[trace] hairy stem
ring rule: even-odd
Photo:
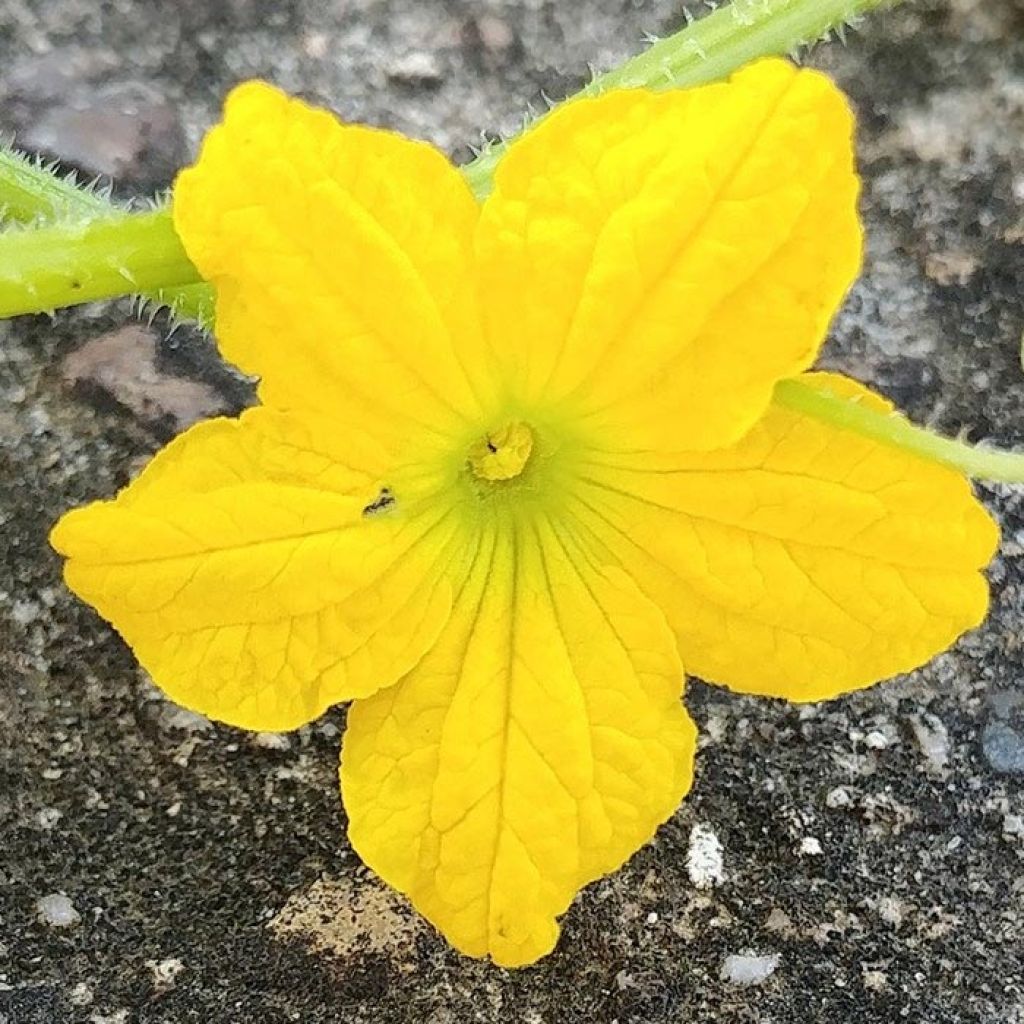
[[[43,236],[46,244],[73,246],[86,223],[100,219],[124,221],[129,215],[116,207],[102,195],[88,188],[78,187],[71,178],[58,176],[35,160],[10,149],[0,148],[0,218],[20,224],[61,225],[59,236]],[[209,325],[213,318],[213,291],[207,283],[197,283],[178,288],[161,287],[144,297],[156,304],[169,307],[177,317]],[[20,242],[12,253],[4,236],[0,234],[0,248],[10,260],[7,274],[0,268],[0,304],[6,295],[13,303],[18,297],[18,292],[8,290],[10,274],[21,272],[23,286],[19,300],[31,308],[14,308],[16,312],[38,312],[32,288],[38,286],[24,279],[24,272],[30,268],[21,266],[18,257],[21,251]],[[63,305],[58,291],[52,306]],[[113,283],[123,291],[125,278]],[[68,284],[75,280],[76,260]]]
[[[111,210],[110,204],[99,194],[75,184],[73,180],[56,175],[32,158],[10,149],[0,147],[0,217],[17,222],[50,221],[67,217],[103,215]]]
[[[590,83],[582,95],[622,86],[664,88],[684,86],[723,77],[755,57],[788,53],[856,16],[893,0],[738,0],[651,46],[648,50]],[[203,288],[197,270],[186,275],[179,249],[167,235],[174,235],[170,218],[148,222],[143,233],[155,247],[151,253],[133,246],[130,239],[120,246],[117,229],[104,233],[113,249],[104,252],[97,239],[83,247],[76,228],[54,229],[35,248],[36,260],[23,246],[27,235],[20,235],[14,247],[5,244],[0,273],[0,317],[40,311],[84,301],[83,278],[93,285],[88,298],[112,297],[136,290],[133,282],[148,279],[157,292],[189,283]],[[495,168],[505,144],[493,146],[463,170],[472,188],[481,198],[490,191]],[[203,306],[207,299],[199,289],[187,296],[163,292],[181,316],[189,316],[191,301]],[[53,247],[46,283],[29,280],[47,261],[40,259],[43,241]],[[5,200],[7,166],[0,163],[0,206]],[[96,272],[86,264],[96,259],[116,273]],[[126,232],[132,218],[126,217],[119,222]]]
[[[614,88],[644,88],[663,89],[688,87],[724,78],[741,66],[760,57],[786,55],[877,7],[891,6],[900,0],[736,0],[650,46],[647,50],[595,79],[576,96],[596,95]],[[475,195],[483,199],[491,190],[494,171],[509,143],[495,143],[464,169]],[[525,128],[528,132],[542,117]]]
[[[939,436],[913,424],[899,414],[882,412],[857,401],[832,395],[794,379],[781,381],[775,388],[773,403],[832,425],[899,448],[935,462],[944,464],[974,478],[1007,483],[1024,483],[1024,454],[973,446],[956,440]]]
[[[136,292],[151,293],[179,285],[194,285],[198,276],[172,227],[168,210],[140,214],[107,213],[104,217],[0,234],[0,315],[46,311],[65,305]]]

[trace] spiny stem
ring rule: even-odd
[[[896,0],[760,0],[736,0],[731,4],[723,7],[694,23],[685,31],[654,43],[648,50],[597,78],[583,91],[587,94],[598,94],[613,88],[691,86],[717,80],[729,74],[739,66],[764,56],[791,54],[800,46],[815,42],[831,31],[878,7],[895,4]]]
[[[647,50],[610,71],[594,78],[577,96],[597,95],[614,88],[638,88],[667,89],[693,86],[721,79],[752,60],[773,55],[787,55],[875,8],[894,5],[900,0],[736,0],[650,46]],[[494,143],[464,170],[475,194],[482,199],[491,191],[494,171],[509,143]],[[527,131],[549,115],[544,115],[527,127]]]
[[[167,307],[176,322],[193,322],[206,329],[211,330],[214,324],[215,304],[214,290],[211,285],[204,282],[169,288],[160,288],[143,296],[146,304],[151,304],[157,308]]]
[[[95,219],[0,234],[0,315],[47,311],[60,306],[135,292],[147,293],[196,282],[197,273],[172,227],[169,211],[161,210],[152,213],[109,215]]]
[[[97,192],[78,186],[71,178],[62,178],[45,167],[39,161],[12,149],[0,146],[0,214],[5,219],[23,223],[38,221],[50,221],[69,216],[103,215],[111,210],[110,204]]]
[[[956,440],[939,436],[913,424],[897,413],[885,413],[853,400],[830,394],[795,379],[779,382],[774,392],[773,403],[830,424],[943,464],[974,478],[1007,483],[1024,483],[1024,454],[973,446]]]
[[[621,86],[666,88],[690,85],[726,76],[755,57],[788,53],[854,17],[891,0],[737,0],[731,5],[720,9],[654,45],[650,49],[589,84],[582,94],[590,94]],[[16,247],[5,246],[2,254],[7,263],[0,275],[0,317],[39,311],[84,301],[80,282],[88,277],[95,286],[91,298],[113,297],[134,290],[125,283],[149,277],[158,291],[181,284],[202,284],[197,270],[185,277],[180,254],[166,234],[174,234],[170,217],[147,225],[148,237],[157,250],[170,256],[163,275],[152,253],[117,246],[117,231],[109,234],[116,251],[105,253],[95,247],[81,248],[75,228],[63,233],[54,227],[47,239],[54,248],[47,288],[40,288],[38,282],[13,280],[31,269],[20,258],[23,235]],[[463,171],[475,193],[482,198],[490,191],[495,167],[505,147],[497,145],[483,153]],[[98,258],[118,269],[117,275],[94,274],[85,263]],[[0,165],[0,205],[4,196],[4,168]],[[184,301],[179,297],[179,315],[189,315]],[[65,287],[60,289],[60,274],[64,275]],[[145,265],[136,268],[135,257]]]
[[[0,214],[4,219],[23,224],[61,224],[60,235],[70,247],[85,223],[100,219],[124,221],[129,215],[93,189],[76,185],[72,178],[59,176],[36,160],[9,148],[0,147]],[[213,320],[213,291],[208,284],[200,283],[178,288],[160,288],[145,299],[158,305],[169,307],[175,316],[207,325]],[[3,270],[0,268],[0,297],[10,294]],[[32,296],[36,283],[24,282],[23,295]],[[0,234],[0,249],[9,255],[11,251],[4,235]],[[17,254],[21,253],[21,242],[15,242]],[[24,242],[28,233],[23,233],[18,237]],[[38,313],[37,307],[22,311]],[[54,306],[66,304],[55,300]],[[72,274],[69,285],[76,279]],[[124,291],[123,279],[119,286]]]

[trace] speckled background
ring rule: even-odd
[[[249,392],[196,334],[130,324],[125,302],[0,324],[0,1022],[4,1024],[240,1022],[475,1022],[667,1024],[673,1022],[1019,1024],[1024,1021],[1024,679],[1022,665],[1024,502],[1008,488],[982,488],[1005,528],[989,624],[919,673],[828,705],[798,709],[693,684],[686,699],[703,732],[696,787],[684,806],[624,871],[587,889],[569,911],[560,948],[536,968],[510,973],[456,956],[362,868],[346,843],[334,776],[342,711],[288,737],[250,736],[184,714],[158,697],[112,632],[64,591],[45,533],[63,509],[122,486],[147,455],[192,419],[244,404]],[[482,129],[509,130],[543,93],[558,97],[581,85],[588,61],[602,68],[638,49],[643,30],[662,34],[683,22],[679,0],[284,0],[0,0],[0,129],[90,175],[112,175],[123,198],[163,186],[194,149],[230,83],[257,74],[360,119],[428,137],[463,160]],[[1024,442],[1024,287],[1024,4],[1017,0],[927,0],[872,19],[843,46],[820,48],[812,58],[847,88],[859,112],[870,252],[866,271],[835,328],[825,359],[891,395],[920,422],[1004,444]],[[719,883],[695,852],[721,846]]]

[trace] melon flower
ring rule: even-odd
[[[112,622],[171,699],[220,721],[255,730],[291,730],[350,700],[339,774],[352,845],[375,872],[403,893],[460,951],[511,966],[533,962],[555,946],[559,917],[582,886],[622,865],[675,810],[691,783],[696,731],[681,702],[685,671],[738,691],[812,702],[918,666],[984,617],[988,595],[982,573],[998,533],[960,473],[771,403],[776,382],[794,376],[876,407],[884,401],[840,375],[805,375],[862,260],[851,112],[824,76],[770,59],[719,83],[680,92],[618,91],[565,104],[509,148],[481,205],[456,169],[431,146],[337,120],[258,82],[241,85],[173,193],[173,219],[190,258],[217,290],[216,333],[223,356],[260,379],[257,408],[197,425],[169,444],[117,498],[68,513],[52,533],[71,588]]]

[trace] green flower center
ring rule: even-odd
[[[477,478],[487,481],[505,481],[520,476],[529,459],[534,445],[533,433],[530,427],[520,421],[512,421],[491,432],[470,447],[468,458],[469,467]]]

